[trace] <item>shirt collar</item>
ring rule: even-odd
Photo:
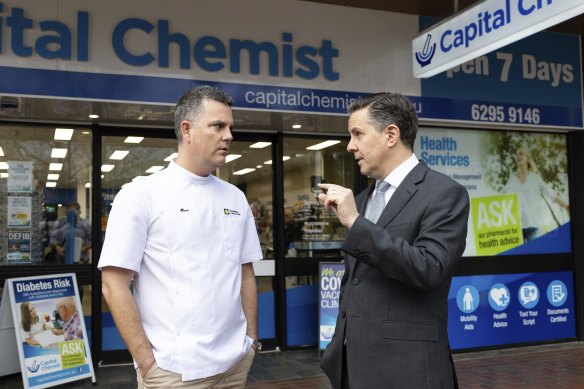
[[[175,159],[170,161],[167,171],[174,177],[188,181],[194,184],[204,185],[209,183],[212,179],[213,175],[211,174],[205,177],[199,176],[187,170],[180,166],[181,165],[176,164]]]
[[[403,181],[406,177],[414,168],[419,162],[419,161],[413,152],[412,155],[405,161],[396,167],[384,180],[390,184],[393,188],[397,188]]]

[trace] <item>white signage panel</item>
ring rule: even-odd
[[[415,77],[421,78],[429,77],[521,39],[580,14],[584,12],[584,2],[580,0],[486,0],[419,34],[412,40],[413,73]]]

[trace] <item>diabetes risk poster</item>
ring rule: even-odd
[[[454,179],[467,189],[472,204],[468,223],[467,244],[463,256],[479,256],[560,253],[570,252],[571,248],[566,136],[562,134],[502,131],[458,130],[438,128],[420,128],[414,147],[415,155],[430,167]]]

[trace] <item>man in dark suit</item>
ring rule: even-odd
[[[348,230],[342,249],[347,255],[335,335],[322,357],[321,366],[331,381],[333,388],[370,389],[419,389],[441,389],[458,387],[449,345],[447,329],[447,299],[453,273],[465,247],[469,202],[467,191],[453,180],[431,169],[414,155],[412,146],[416,136],[418,123],[415,106],[401,94],[380,93],[354,101],[350,107],[349,130],[351,137],[347,150],[354,154],[362,174],[376,180],[376,184],[355,197],[350,189],[332,184],[320,184],[327,193],[319,194],[319,201],[335,212],[340,221]]]

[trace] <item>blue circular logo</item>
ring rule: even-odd
[[[492,286],[489,291],[488,298],[489,303],[492,309],[498,311],[502,311],[506,309],[509,305],[510,301],[510,293],[507,287],[503,284],[497,283]]]
[[[460,310],[465,313],[471,313],[475,311],[478,307],[480,299],[479,294],[476,288],[471,285],[465,285],[458,290],[457,297],[457,305]]]
[[[559,280],[554,280],[548,285],[547,292],[547,296],[549,303],[556,307],[562,306],[566,302],[568,294],[568,291],[565,284]]]
[[[530,282],[526,282],[521,285],[519,289],[518,296],[520,302],[523,307],[529,309],[534,307],[538,304],[539,298],[539,292],[538,288],[534,283]]]

